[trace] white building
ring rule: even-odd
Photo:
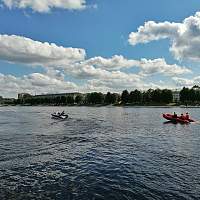
[[[180,91],[176,91],[178,90],[172,92],[173,98],[173,102],[179,102],[180,100]]]

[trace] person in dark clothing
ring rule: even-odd
[[[173,117],[176,118],[177,118],[177,115],[174,111]]]

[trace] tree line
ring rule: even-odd
[[[69,95],[70,96],[54,96],[56,97],[48,96],[42,96],[44,97],[36,96],[30,96],[28,97],[15,100],[15,104],[42,105],[72,105],[76,104],[81,105],[90,105],[101,104],[105,105],[114,104],[136,104],[136,105],[152,103],[169,103],[173,101],[172,91],[167,89],[162,90],[158,89],[154,90],[150,89],[144,92],[142,92],[136,89],[136,90],[131,91],[130,93],[126,90],[124,90],[121,94],[115,93],[107,92],[107,94],[104,94],[100,92],[94,92],[83,95],[78,95],[74,97]]]
[[[180,100],[183,104],[187,105],[198,104],[200,103],[200,87],[196,85],[191,88],[189,88],[183,87],[183,88],[180,92]]]
[[[74,97],[69,95],[70,96],[57,96],[53,97],[43,96],[44,97],[36,96],[32,96],[25,98],[15,100],[13,104],[44,105],[93,105],[97,104],[106,105],[112,104],[121,105],[161,105],[168,104],[173,102],[173,94],[172,90],[166,89],[160,90],[162,89],[150,89],[146,91],[141,91],[136,89],[129,92],[128,90],[124,90],[121,94],[108,92],[104,94],[100,92],[94,92],[82,95],[81,94]],[[191,88],[184,87],[180,92],[180,100],[177,104],[197,104],[200,100],[200,86],[195,86]]]

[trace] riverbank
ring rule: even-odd
[[[161,105],[151,104],[140,105],[128,104],[77,104],[61,105],[43,104],[34,105],[26,104],[16,104],[18,105],[10,104],[11,105],[6,104],[2,104],[0,107],[15,106],[25,106],[30,107],[28,106],[39,107],[39,106],[46,107],[53,107],[51,106],[58,107],[128,107],[141,108],[145,107],[154,108],[171,108],[175,107],[186,108],[200,108],[199,104],[198,106],[188,105],[189,106],[174,104]]]

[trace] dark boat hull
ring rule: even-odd
[[[52,118],[55,119],[67,119],[68,117],[68,115],[63,115],[51,114]]]

